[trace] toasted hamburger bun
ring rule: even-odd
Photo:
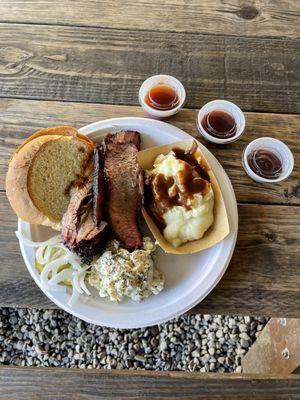
[[[6,180],[6,193],[12,207],[20,218],[32,224],[46,225],[58,230],[60,229],[60,222],[69,202],[69,190],[79,179],[91,173],[94,143],[85,136],[80,134],[72,127],[59,126],[42,130],[36,133],[26,140],[17,150],[10,160]]]

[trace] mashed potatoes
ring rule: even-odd
[[[206,231],[213,223],[214,194],[210,183],[198,174],[193,167],[186,162],[177,158],[173,152],[166,155],[159,155],[155,160],[152,171],[147,171],[147,176],[153,195],[152,202],[155,203],[152,211],[163,219],[165,225],[163,232],[165,239],[175,247],[177,247],[186,242],[199,239],[203,236]]]
[[[205,196],[199,195],[194,195],[194,198],[192,202],[192,206],[190,210],[186,210],[185,207],[179,206],[174,207],[164,214],[164,219],[166,223],[166,227],[163,232],[165,239],[175,247],[177,247],[186,242],[199,239],[203,236],[207,229],[212,225],[214,220],[213,213],[213,208],[214,204],[213,199],[213,192],[210,187],[210,191]]]
[[[93,264],[92,269],[88,278],[88,283],[99,291],[99,297],[107,297],[114,302],[120,302],[126,297],[136,301],[140,301],[148,297],[152,294],[157,294],[164,288],[164,275],[154,267],[153,254],[155,250],[155,246],[151,239],[147,237],[143,239],[143,244],[142,248],[131,252],[121,247],[117,240],[113,240],[108,243],[106,250]]]

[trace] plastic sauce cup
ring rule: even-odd
[[[264,183],[274,183],[282,181],[288,177],[291,173],[293,169],[294,165],[294,158],[292,153],[288,146],[281,141],[277,139],[270,137],[263,137],[256,139],[249,143],[244,150],[242,157],[243,166],[246,172],[250,178],[257,182]],[[280,160],[282,164],[282,170],[280,174],[277,178],[271,179],[262,177],[256,174],[250,167],[248,161],[248,156],[256,149],[260,149],[269,150],[275,154]]]
[[[169,75],[156,75],[152,76],[144,81],[139,90],[139,103],[148,114],[153,117],[157,119],[164,119],[169,117],[177,113],[183,106],[185,102],[186,97],[186,93],[184,87],[180,81],[174,77]],[[165,84],[169,85],[173,87],[177,93],[179,100],[178,104],[174,108],[167,110],[158,110],[153,108],[146,103],[145,98],[149,91],[152,87],[159,84]]]
[[[206,140],[218,144],[227,144],[235,141],[244,134],[245,126],[245,119],[244,114],[238,106],[231,102],[224,100],[215,100],[206,104],[202,107],[198,113],[197,120],[197,126],[200,133]],[[202,121],[205,116],[212,111],[217,111],[224,111],[232,115],[235,120],[236,124],[236,132],[233,137],[223,139],[213,136],[206,131],[202,125]]]

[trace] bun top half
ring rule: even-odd
[[[95,145],[92,141],[72,127],[68,126],[58,126],[41,130],[32,135],[21,144],[13,155],[10,161],[6,178],[6,193],[13,210],[22,219],[32,224],[46,225],[58,230],[60,229],[60,222],[69,202],[69,190],[78,181],[91,173],[92,158]]]

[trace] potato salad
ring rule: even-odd
[[[114,302],[120,302],[126,298],[129,298],[135,301],[140,301],[148,297],[153,294],[157,294],[164,288],[164,277],[162,273],[154,267],[153,256],[155,249],[155,244],[148,236],[143,239],[143,244],[142,248],[131,252],[121,247],[120,243],[116,240],[110,241],[102,255],[93,262],[92,267],[87,278],[88,283],[99,291],[99,296],[108,298]]]

